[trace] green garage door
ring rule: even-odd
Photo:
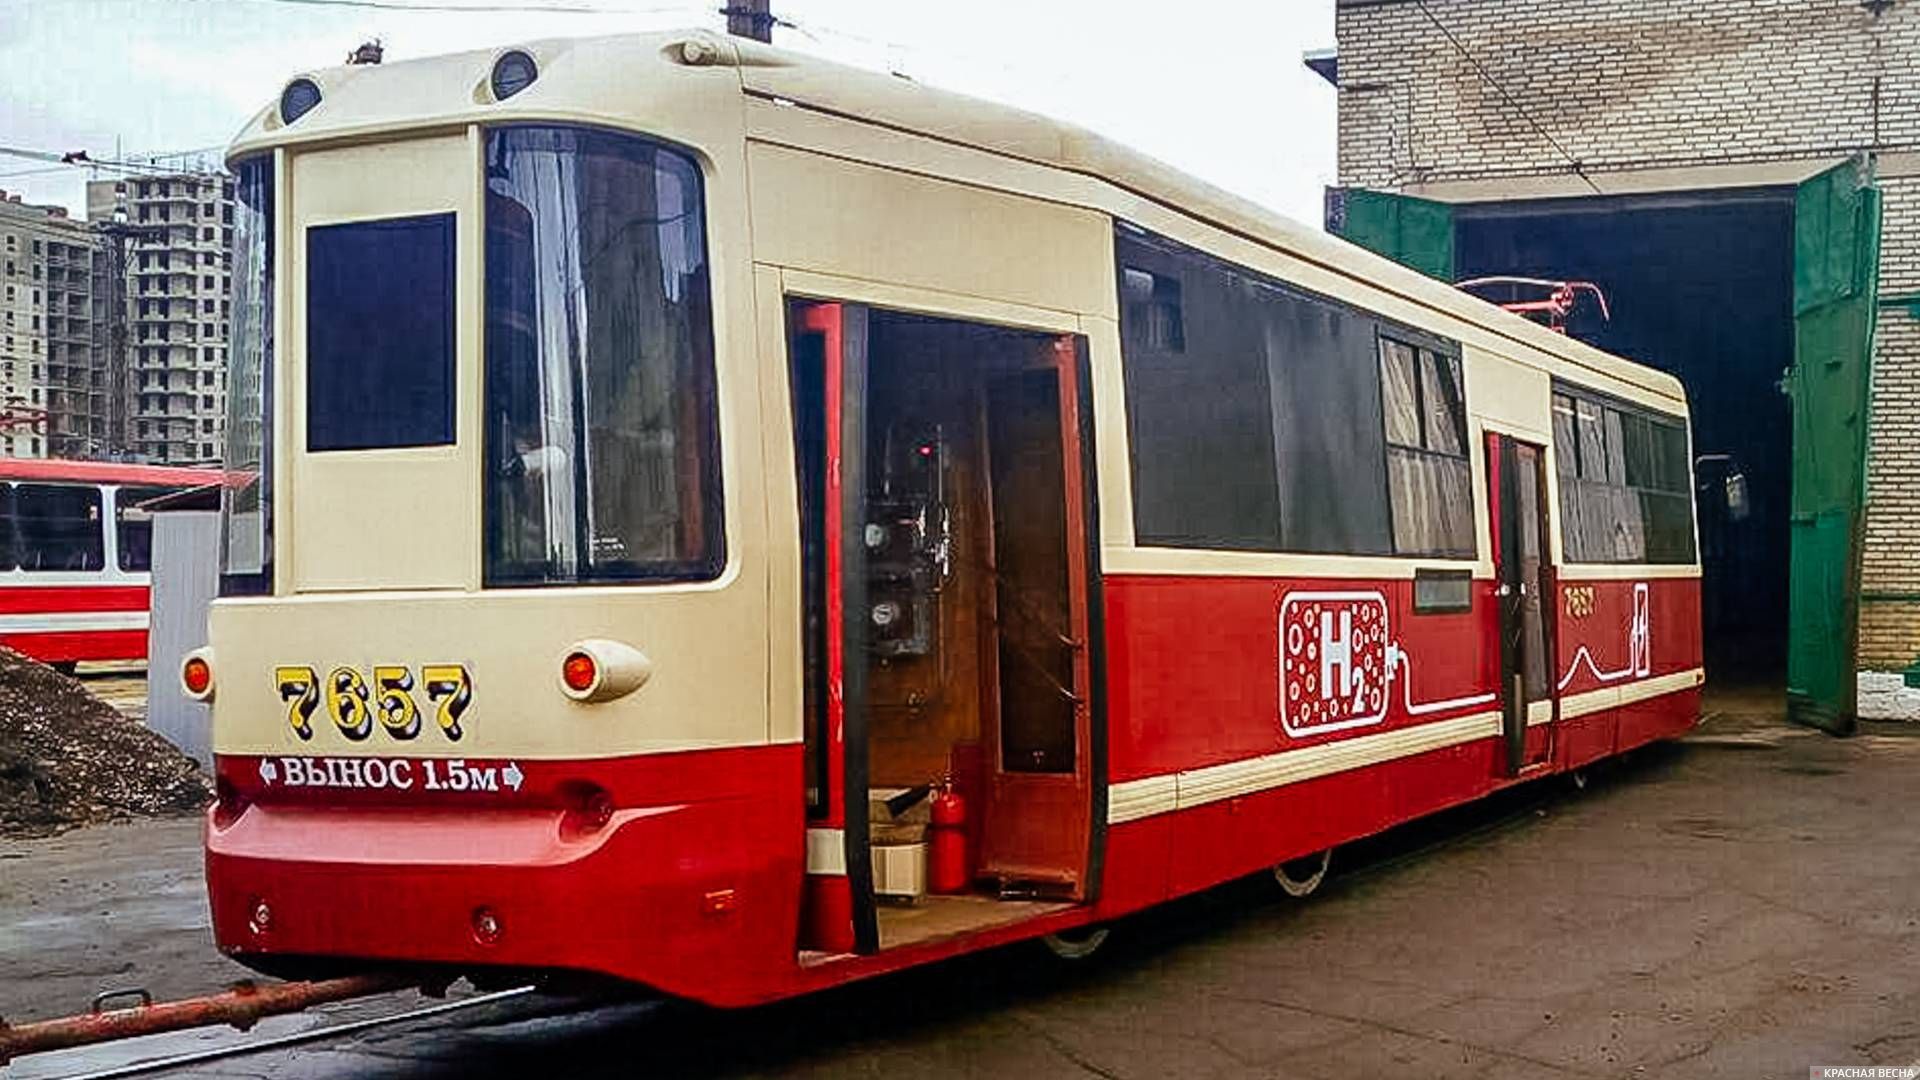
[[[1338,190],[1329,209],[1327,228],[1349,241],[1450,284],[1455,277],[1453,207],[1448,203],[1358,188]]]
[[[1795,721],[1838,733],[1851,731],[1855,722],[1860,560],[1865,484],[1865,461],[1880,223],[1880,194],[1873,185],[1870,159],[1857,158],[1806,180],[1796,192],[1794,254],[1795,358],[1785,380],[1793,411],[1793,454],[1788,672],[1788,712]]]

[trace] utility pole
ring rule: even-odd
[[[729,34],[765,43],[771,43],[771,33],[775,20],[770,10],[770,0],[729,0],[728,5],[719,10],[727,17],[727,29]]]

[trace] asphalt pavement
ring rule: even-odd
[[[1561,779],[1527,786],[1341,850],[1325,887],[1308,901],[1288,900],[1268,881],[1251,878],[1125,921],[1095,962],[1063,967],[1031,947],[1012,947],[757,1010],[722,1012],[645,999],[593,1004],[523,995],[416,1021],[173,1070],[169,1076],[381,1077],[850,1076],[1345,1077],[1806,1077],[1809,1065],[1909,1064],[1920,1055],[1920,836],[1908,805],[1920,779],[1920,728],[1878,724],[1845,741],[1785,726],[1770,695],[1722,698],[1699,732],[1598,771],[1584,792]],[[0,845],[0,1016],[23,1018],[81,1008],[96,989],[136,981],[162,994],[201,991],[241,974],[208,944],[194,822],[95,827],[51,840]],[[278,1036],[423,1005],[407,994],[276,1022],[251,1034],[195,1032],[23,1061],[0,1080],[81,1073],[135,1059]]]

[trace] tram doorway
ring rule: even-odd
[[[1090,451],[1084,441],[1084,350],[1079,339],[842,304],[801,302],[792,306],[794,402],[802,512],[811,837],[838,826],[853,951],[874,951],[1019,921],[1089,898],[1097,750],[1093,711]],[[819,910],[820,883],[810,878],[808,930],[827,949],[840,912]],[[933,799],[948,792],[965,808],[960,826],[931,824]]]

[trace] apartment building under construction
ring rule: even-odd
[[[97,233],[69,218],[63,208],[22,203],[19,196],[0,192],[0,454],[21,457],[98,457],[107,454],[111,400],[107,361],[112,328],[109,271]]]
[[[220,461],[224,446],[226,353],[231,315],[228,252],[233,218],[233,180],[223,174],[187,172],[92,181],[87,188],[88,217],[101,229],[113,222],[123,240],[127,314],[125,447],[134,456],[154,462],[196,464]]]

